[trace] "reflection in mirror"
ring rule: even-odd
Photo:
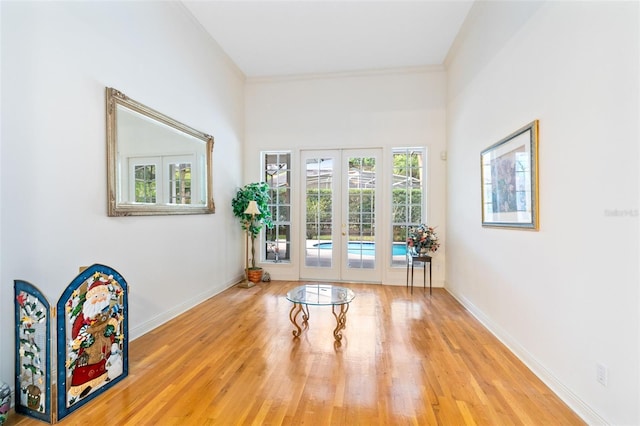
[[[113,88],[107,88],[108,202],[108,216],[191,214],[214,213],[215,209],[212,194],[212,163],[213,137],[195,130],[135,101]]]

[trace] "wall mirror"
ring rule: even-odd
[[[114,88],[106,88],[108,216],[198,214],[214,214],[215,208],[212,193],[212,157],[214,141],[212,136],[196,130],[133,100]]]

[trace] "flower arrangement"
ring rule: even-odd
[[[409,249],[417,253],[435,252],[439,248],[440,244],[434,228],[423,224],[415,227],[409,227],[408,230],[407,245]]]

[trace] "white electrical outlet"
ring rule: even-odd
[[[596,363],[596,378],[597,382],[606,387],[608,384],[608,368],[604,365],[600,363]]]

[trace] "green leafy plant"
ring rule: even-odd
[[[269,204],[270,198],[269,191],[269,187],[266,183],[260,182],[258,183],[250,183],[239,189],[231,202],[234,216],[239,219],[243,231],[247,232],[251,235],[252,254],[255,253],[254,245],[255,239],[259,234],[264,225],[269,229],[273,228],[272,218]],[[252,200],[256,201],[260,214],[253,216],[244,212],[249,204]],[[255,268],[255,256],[252,256],[252,268]]]

